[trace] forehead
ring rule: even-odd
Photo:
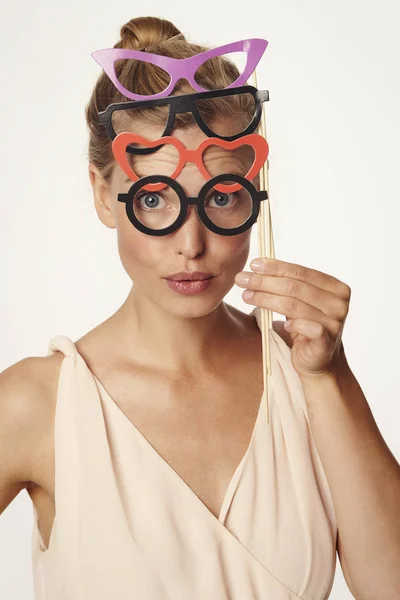
[[[201,130],[193,119],[190,123],[183,126],[174,127],[170,135],[182,142],[185,147],[189,149],[197,148],[201,142],[209,137]],[[218,117],[209,123],[211,129],[218,131],[218,135],[225,137],[236,135],[238,127],[237,120],[233,117]],[[135,123],[135,132],[150,140],[155,140],[160,138],[160,127],[156,125],[143,121]]]
[[[131,168],[138,178],[154,174],[171,175],[180,163],[178,178],[202,179],[200,161],[211,177],[220,173],[235,173],[244,176],[248,173],[255,159],[254,149],[247,145],[240,145],[234,149],[230,149],[230,144],[218,138],[213,138],[216,143],[208,144],[201,155],[184,156],[184,149],[191,150],[197,149],[201,143],[207,140],[213,141],[193,122],[192,124],[174,128],[170,137],[175,139],[184,147],[180,150],[172,143],[163,144],[157,151],[146,155],[134,154],[128,154],[127,158]],[[158,125],[142,121],[140,125],[144,128],[139,132],[137,122],[135,126],[135,131],[144,138],[154,141],[161,138],[158,132]],[[231,117],[222,117],[218,119],[218,131],[225,136],[231,136],[237,127]],[[117,180],[126,175],[118,168],[113,170]],[[129,177],[125,180],[129,182]]]
[[[215,140],[215,143],[209,145],[206,150],[207,158],[214,153],[224,153],[228,155],[248,157],[249,148],[246,144],[240,145],[231,150],[229,143],[215,136],[207,136],[194,122],[194,125],[174,128],[170,136],[180,142],[184,148],[192,150],[196,149],[206,140]],[[140,160],[145,162],[154,160],[154,161],[175,159],[179,152],[176,146],[172,144],[163,144],[160,149],[153,153],[146,155],[130,155],[130,159],[136,161]],[[224,118],[219,120],[218,125],[218,130],[220,135],[228,137],[234,134],[235,126],[231,118]],[[161,139],[159,135],[157,137],[157,127],[153,125],[147,125],[139,134],[154,143],[157,139]]]

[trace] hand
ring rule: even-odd
[[[235,278],[235,283],[246,288],[242,295],[244,301],[282,314],[291,320],[289,328],[285,322],[285,327],[290,333],[292,340],[291,358],[293,366],[300,377],[313,377],[322,375],[341,367],[345,361],[342,334],[349,307],[351,290],[348,285],[328,274],[299,265],[274,259],[258,258],[264,267],[260,271],[254,266],[254,260],[250,266],[257,273],[245,272],[238,273]],[[242,273],[249,276],[249,283],[240,283],[239,277]],[[247,298],[249,290],[255,291],[251,298]]]

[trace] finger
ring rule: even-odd
[[[250,299],[247,299],[242,295],[244,302],[265,308],[281,314],[289,319],[304,319],[317,322],[323,326],[328,332],[332,339],[336,339],[344,325],[339,321],[326,315],[318,309],[296,298],[292,298],[287,296],[281,296],[267,292],[259,291],[255,291]]]
[[[309,352],[316,357],[332,356],[334,352],[334,348],[329,333],[321,324],[314,321],[303,319],[295,319],[284,325],[285,329],[289,331],[292,335],[295,342],[297,335],[307,339],[311,342],[307,347]]]
[[[234,279],[238,286],[245,287],[250,290],[272,293],[281,296],[297,299],[317,309],[329,317],[334,319],[343,320],[347,315],[349,308],[349,303],[331,292],[327,291],[301,280],[287,277],[279,277],[261,274],[250,273],[246,272],[249,278],[248,283],[241,283],[238,276]]]
[[[324,340],[321,346],[321,350],[326,350],[331,344],[330,338],[326,335],[328,331],[319,322],[303,319],[298,318],[289,321],[284,324],[285,329],[293,333],[297,333],[302,335],[310,339],[315,340]]]
[[[310,284],[332,293],[346,300],[350,300],[351,290],[349,286],[331,275],[304,266],[275,259],[261,258],[257,259],[262,264],[261,271],[257,270],[257,272],[264,273],[276,277],[287,277],[303,281]],[[256,272],[253,260],[249,266]]]

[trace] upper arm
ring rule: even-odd
[[[31,457],[39,411],[41,391],[41,385],[36,374],[35,365],[40,358],[25,358],[12,365],[0,373],[0,515],[22,489],[27,487],[31,479]]]
[[[348,570],[346,559],[342,548],[340,534],[338,530],[336,549],[343,575],[347,585],[351,593],[356,597],[356,593],[353,584],[351,580],[349,569]]]

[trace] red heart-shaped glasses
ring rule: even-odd
[[[234,150],[243,146],[250,146],[254,152],[254,160],[248,172],[244,177],[249,180],[253,179],[257,175],[268,156],[269,147],[265,138],[258,134],[252,134],[246,135],[233,141],[228,141],[213,137],[203,140],[196,149],[187,149],[182,142],[173,136],[166,136],[153,141],[134,133],[128,132],[122,132],[113,139],[112,150],[115,158],[123,171],[132,181],[136,181],[140,178],[133,169],[130,163],[126,149],[130,144],[138,144],[149,148],[171,143],[178,151],[179,157],[173,173],[167,175],[175,180],[187,162],[195,163],[204,178],[208,180],[217,174],[210,174],[203,160],[204,153],[210,146],[217,146],[229,150]],[[236,183],[231,185],[222,184],[216,185],[217,190],[229,193],[237,191],[241,188],[240,184]],[[144,188],[149,191],[158,191],[167,186],[164,182],[155,184],[149,184]]]

